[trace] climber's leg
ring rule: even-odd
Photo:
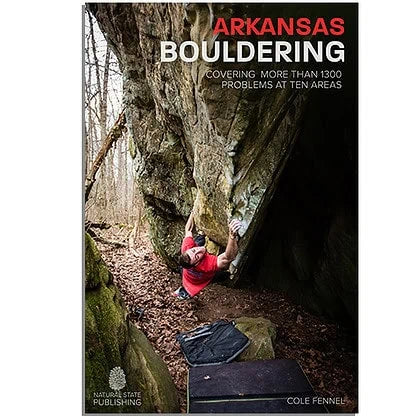
[[[191,297],[184,287],[181,285],[173,294],[174,296],[178,298],[178,300],[186,300],[191,298]],[[182,277],[183,268],[181,266],[180,269],[180,276]]]
[[[191,297],[187,291],[182,287],[184,286],[180,286],[174,293],[174,297],[175,296],[180,300],[186,300],[191,298]]]

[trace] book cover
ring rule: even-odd
[[[84,42],[84,172],[85,182],[84,413],[358,413],[358,3],[87,3],[83,12]]]

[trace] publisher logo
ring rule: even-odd
[[[125,371],[119,366],[113,368],[110,372],[108,382],[112,391],[93,392],[92,403],[93,407],[103,407],[107,408],[116,407],[128,407],[129,409],[140,407],[142,403],[141,391],[120,391],[127,386]]]
[[[109,380],[109,385],[111,389],[115,391],[119,391],[121,390],[125,387],[126,383],[125,373],[121,367],[115,367],[110,371]]]

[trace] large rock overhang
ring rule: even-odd
[[[191,64],[179,60],[169,63],[160,63],[160,40],[173,40],[178,44],[186,40],[213,41],[212,22],[216,17],[289,16],[295,14],[324,15],[333,12],[334,5],[319,5],[320,9],[306,6],[269,4],[91,4],[87,6],[93,13],[119,60],[123,73],[127,121],[133,144],[137,179],[144,197],[154,247],[172,268],[177,267],[176,258],[183,234],[184,223],[193,207],[197,225],[219,248],[226,245],[229,219],[239,217],[243,223],[238,256],[231,267],[233,285],[255,280],[260,285],[272,279],[271,287],[285,290],[313,309],[331,316],[356,316],[356,305],[346,293],[356,293],[356,156],[356,68],[355,9],[341,4],[336,5],[350,27],[348,55],[344,69],[348,75],[343,91],[311,94],[307,90],[283,89],[223,89],[219,80],[206,78],[207,71],[215,69],[261,70],[261,64],[252,61],[245,66],[219,62],[211,64],[199,60]],[[317,198],[327,201],[330,206],[338,204],[318,227],[322,236],[317,244],[321,246],[320,253],[308,261],[309,267],[297,265],[299,250],[284,260],[292,267],[266,271],[271,275],[264,279],[258,259],[264,264],[274,258],[287,256],[291,246],[290,239],[266,244],[261,240],[275,211],[281,213],[279,201],[285,204],[299,197],[279,190],[281,181],[288,190],[293,184],[301,193],[304,177],[292,173],[304,162],[327,164],[333,157],[341,162],[327,169],[301,168],[308,173],[308,181],[322,185],[321,195],[304,193],[306,205]],[[351,237],[351,249],[347,254],[348,272],[333,272],[337,256],[344,257],[329,243],[345,232]],[[323,159],[314,153],[313,162],[304,154],[316,148],[323,151]],[[326,117],[336,116],[337,126],[328,126]],[[324,268],[328,276],[323,284],[317,284]],[[286,69],[280,64],[267,65],[267,69]],[[320,127],[313,124],[312,114],[320,118]],[[266,254],[266,258],[259,256],[258,247]],[[303,69],[298,63],[288,69]],[[319,108],[326,109],[322,119]],[[279,247],[286,244],[284,254]],[[343,198],[338,196],[342,188]]]

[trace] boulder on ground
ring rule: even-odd
[[[264,360],[276,358],[275,357],[274,349],[276,341],[276,325],[269,320],[260,317],[256,318],[244,317],[235,319],[236,327],[250,339],[250,346],[238,357],[238,361]]]

